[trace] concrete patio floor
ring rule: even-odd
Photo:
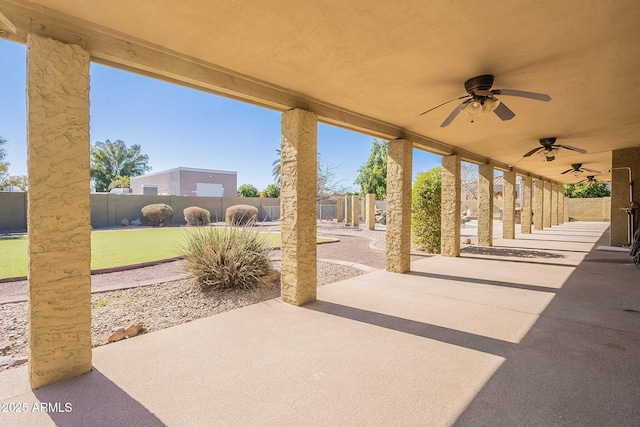
[[[451,425],[519,426],[523,425],[640,426],[640,273],[626,253],[595,251],[597,245],[608,245],[608,224],[577,222],[518,236],[516,240],[496,239],[492,248],[468,247],[459,258],[428,257],[414,262],[410,273],[402,275],[379,271],[318,288],[318,301],[299,308],[273,300],[94,349],[93,372],[78,378],[32,391],[27,382],[26,366],[0,373],[0,425],[121,426],[264,425],[285,426],[334,425],[428,426]],[[62,411],[50,413],[33,412],[34,402],[58,403]],[[7,413],[8,404],[26,404],[29,413]],[[63,412],[68,402],[72,412]]]

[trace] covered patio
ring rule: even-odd
[[[596,246],[609,243],[606,223],[568,223],[555,228],[535,232],[518,240],[496,239],[493,254],[464,254],[460,257],[433,257],[414,262],[408,275],[380,271],[319,288],[317,301],[298,307],[274,300],[95,349],[92,373],[33,391],[28,386],[26,367],[3,372],[0,403],[26,403],[30,413],[2,413],[2,425],[374,425],[637,425],[640,421],[640,336],[640,305],[638,301],[638,271],[625,253],[597,251]],[[30,409],[41,402],[72,403],[72,412],[36,413]]]
[[[2,402],[72,402],[74,412],[2,416],[16,423],[49,421],[82,425],[102,420],[140,424],[336,424],[625,424],[638,425],[638,272],[624,253],[594,252],[593,244],[628,245],[630,232],[637,226],[640,186],[632,184],[640,173],[640,85],[639,2],[604,0],[588,6],[580,1],[502,2],[438,2],[328,1],[306,6],[291,0],[258,3],[44,0],[0,0],[0,36],[27,45],[29,290],[29,365],[2,375]],[[91,346],[90,280],[89,115],[91,61],[281,111],[282,299],[93,350]],[[331,124],[388,140],[386,270],[316,290],[316,236],[317,122]],[[410,263],[412,156],[414,148],[442,155],[442,255]],[[568,223],[563,186],[584,177],[562,172],[576,164],[598,172],[598,180],[612,182],[611,224]],[[460,251],[461,161],[478,164],[478,244],[472,252]],[[494,239],[492,189],[496,170],[504,174],[502,237]],[[516,226],[516,175],[523,177],[522,226]],[[526,156],[554,137],[559,145]],[[495,84],[464,85],[488,79]]]

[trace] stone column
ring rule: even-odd
[[[386,270],[391,272],[404,273],[410,270],[411,230],[411,198],[412,170],[412,146],[411,142],[403,139],[389,140],[388,147],[387,178],[387,206],[386,229]]]
[[[282,113],[281,166],[281,233],[282,237],[281,264],[281,297],[284,302],[295,305],[301,305],[316,299],[317,282],[316,215],[317,149],[317,118],[314,113],[300,109],[294,109]]]
[[[558,204],[558,188],[557,184],[551,183],[551,226],[558,226],[558,211],[559,213]]]
[[[515,222],[516,224],[515,215],[516,191],[516,173],[512,171],[505,171],[503,175],[504,179],[503,217],[502,223],[503,233],[503,238],[508,239],[515,239]]]
[[[338,198],[336,201],[336,222],[339,223],[343,221],[344,220],[343,215],[343,209],[342,198]]]
[[[30,34],[27,39],[28,174],[29,180],[28,202],[29,258],[28,264],[29,332],[29,380],[32,388],[37,388],[91,371],[92,362],[91,337],[91,289],[90,266],[91,256],[89,130],[89,54],[78,46],[64,43]]]
[[[359,217],[360,213],[359,211],[360,205],[360,201],[359,196],[355,195],[351,196],[351,203],[352,207],[351,212],[352,214],[351,225],[358,227],[359,225]]]
[[[478,228],[477,232],[478,246],[492,246],[493,242],[493,215],[494,173],[494,169],[492,165],[486,164],[480,164],[478,171]]]
[[[532,178],[529,176],[523,176],[523,205],[521,211],[521,234],[531,234],[532,230]]]
[[[640,148],[627,148],[625,149],[613,150],[612,154],[611,191],[611,220],[610,241],[612,246],[620,246],[625,245],[629,242],[628,233],[628,223],[629,217],[624,208],[629,208],[631,196],[629,182],[629,167],[631,170],[631,179],[633,182],[633,195],[632,199],[637,207],[640,202]],[[636,219],[640,214],[640,210],[636,209],[634,213]]]
[[[375,216],[375,194],[366,194],[366,212],[365,219],[366,225],[369,230],[375,230],[375,225],[376,221]]]
[[[537,178],[535,182],[534,205],[534,228],[537,230],[542,230],[544,227],[544,181]]]
[[[352,225],[352,200],[350,196],[344,196],[344,201],[345,225],[350,226],[348,225]]]
[[[456,155],[451,155],[442,157],[442,178],[441,231],[441,256],[456,257],[460,255],[460,230],[461,188],[461,170],[460,157]]]
[[[551,227],[552,205],[552,185],[550,182],[544,181],[544,193],[543,198],[544,196],[543,209],[543,227],[547,228]]]
[[[559,184],[559,200],[558,205],[559,209],[558,218],[558,223],[562,225],[565,221],[564,220],[564,194],[565,190],[563,184]]]

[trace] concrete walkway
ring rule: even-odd
[[[0,425],[142,426],[247,425],[299,426],[319,425],[414,426],[464,425],[519,426],[523,425],[640,426],[640,272],[625,253],[594,251],[594,244],[607,245],[606,223],[569,223],[512,240],[497,239],[493,248],[478,248],[458,258],[431,257],[412,262],[412,272],[402,275],[379,271],[318,288],[318,301],[298,308],[273,300],[94,349],[94,371],[81,377],[33,391],[28,388],[26,366],[0,374],[0,403],[24,403],[29,413],[0,413]],[[49,413],[33,412],[34,402],[57,403],[61,411]]]

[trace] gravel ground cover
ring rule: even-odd
[[[273,265],[275,272],[268,282],[254,291],[218,293],[200,291],[194,283],[186,279],[133,288],[92,294],[92,343],[94,347],[107,344],[113,330],[119,328],[126,328],[133,324],[141,324],[143,328],[141,333],[147,333],[278,297],[280,293],[280,282],[279,278],[280,262],[274,260]],[[0,371],[13,368],[27,362],[27,302],[0,304]],[[318,286],[350,278],[365,273],[360,270],[347,266],[332,263],[318,262]],[[132,270],[128,275],[134,274]]]

